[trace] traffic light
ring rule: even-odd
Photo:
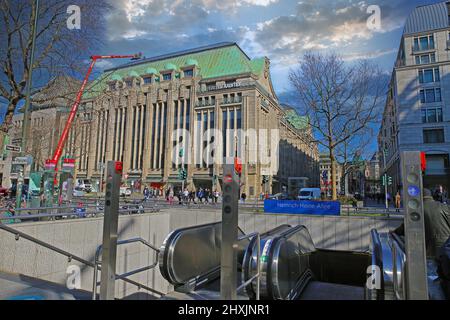
[[[265,175],[263,175],[262,180],[263,185],[264,184],[268,182],[269,182],[269,177]]]
[[[393,178],[391,176],[383,175],[381,180],[382,186],[385,186],[386,184],[386,177],[387,179],[387,184],[388,186],[393,184]]]
[[[180,168],[178,174],[178,178],[181,180],[186,180],[187,176],[187,171],[184,169]]]

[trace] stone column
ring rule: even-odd
[[[166,112],[167,117],[166,122],[166,132],[161,133],[166,135],[166,140],[165,149],[161,151],[165,153],[164,160],[165,164],[161,164],[164,166],[163,176],[165,181],[169,176],[172,169],[172,153],[173,147],[172,136],[174,116],[173,95],[173,88],[172,84],[169,88],[168,93],[166,97],[167,101],[166,106],[168,108]]]
[[[131,167],[130,163],[131,153],[131,143],[133,143],[131,133],[132,135],[133,117],[133,106],[132,101],[130,96],[128,96],[127,107],[127,121],[126,127],[125,138],[123,142],[124,146],[123,165],[123,169],[124,173],[128,173],[130,171]]]
[[[147,111],[147,115],[145,133],[144,145],[143,166],[143,178],[145,178],[149,173],[151,166],[150,162],[151,158],[151,154],[154,143],[151,139],[152,128],[154,111],[153,109],[153,105],[151,102],[151,98],[149,97],[150,93],[148,93],[146,99]]]

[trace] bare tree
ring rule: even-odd
[[[332,199],[337,200],[336,175],[336,152],[338,147],[373,124],[379,116],[382,97],[385,92],[386,85],[380,69],[366,60],[362,60],[351,64],[346,64],[340,56],[334,54],[307,53],[300,59],[298,68],[290,72],[289,79],[300,100],[300,107],[303,113],[308,116],[310,124],[320,145],[328,152],[331,162]]]
[[[36,32],[36,44],[35,59],[32,67],[35,81],[31,92],[32,96],[47,88],[53,84],[53,80],[62,75],[76,75],[78,71],[84,70],[84,61],[91,52],[99,47],[103,33],[105,13],[111,8],[107,0],[49,0],[40,2],[37,18],[39,23]],[[2,131],[6,132],[10,129],[12,118],[17,106],[25,97],[25,91],[31,68],[30,61],[35,14],[35,0],[12,1],[0,0],[0,43],[0,65],[3,72],[0,73],[0,97],[8,104]],[[81,29],[69,29],[66,24],[71,15],[67,12],[70,5],[77,5],[80,9]]]

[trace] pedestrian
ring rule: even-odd
[[[245,203],[246,199],[247,196],[245,192],[243,192],[241,196],[242,202]]]
[[[439,202],[434,199],[430,190],[425,188],[423,192],[424,224],[425,222],[425,233],[426,253],[427,257],[435,258],[438,255],[439,251],[450,236],[450,207]],[[393,232],[404,237],[404,223]]]
[[[194,189],[193,191],[189,192],[189,202],[191,202],[195,204],[196,204],[195,197],[196,197],[196,193]]]
[[[172,188],[170,188],[169,191],[169,197],[168,195],[169,200],[169,204],[172,205],[173,203],[174,196],[174,192]]]
[[[219,193],[216,189],[214,192],[214,203],[217,204],[218,203]]]
[[[187,204],[189,196],[189,192],[187,188],[185,188],[185,190],[183,192],[183,203]]]
[[[396,212],[400,212],[401,202],[401,196],[399,191],[397,191],[397,193],[395,197],[395,202]]]
[[[144,201],[148,201],[148,200],[150,196],[150,191],[148,187],[146,186],[145,185],[143,192],[144,197]]]
[[[203,203],[204,192],[202,188],[200,188],[198,192],[197,197],[198,198],[200,203]]]

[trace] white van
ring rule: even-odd
[[[321,192],[320,188],[301,188],[299,194],[298,199],[301,200],[320,200],[321,198]]]

